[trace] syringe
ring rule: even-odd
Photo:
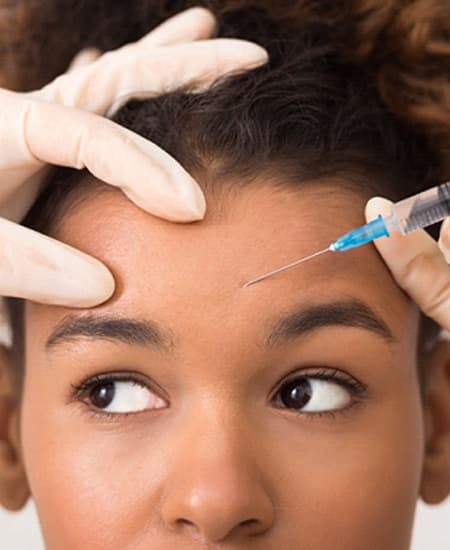
[[[390,215],[386,217],[380,215],[374,220],[347,233],[336,240],[326,248],[306,257],[302,258],[247,282],[242,286],[246,287],[319,256],[328,252],[343,252],[369,243],[376,239],[383,237],[389,237],[392,230],[397,231],[404,235],[419,229],[424,228],[440,221],[450,215],[450,181],[402,200],[392,205],[392,209]]]

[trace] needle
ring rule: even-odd
[[[306,257],[304,257],[296,261],[282,267],[251,280],[245,283],[242,287],[247,287],[252,285],[285,270],[289,269],[314,258],[332,250],[331,246],[327,248]]]

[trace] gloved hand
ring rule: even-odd
[[[175,160],[154,144],[103,117],[132,97],[154,96],[188,84],[199,89],[206,87],[219,76],[231,71],[253,68],[267,61],[267,53],[257,45],[245,41],[230,39],[209,39],[215,28],[215,19],[206,9],[194,8],[173,17],[137,42],[100,56],[94,52],[85,52],[69,71],[38,91],[21,93],[0,89],[0,216],[0,237],[2,244],[0,251],[0,296],[12,296],[73,307],[90,307],[106,301],[114,291],[114,280],[105,266],[96,260],[63,244],[17,224],[35,200],[50,164],[87,169],[100,180],[122,189],[131,200],[150,213],[174,221],[186,222],[201,219],[206,208],[203,193],[195,182]]]
[[[443,328],[450,332],[450,265],[450,217],[441,226],[440,237],[438,243],[422,229],[405,236],[393,233],[389,239],[375,239],[374,243],[398,283],[411,297],[426,315],[432,318]],[[367,221],[374,219],[379,214],[389,216],[391,201],[376,197],[371,199],[366,206],[366,215]]]

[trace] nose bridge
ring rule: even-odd
[[[161,510],[163,521],[170,530],[187,536],[202,537],[209,542],[216,542],[235,537],[253,536],[267,531],[273,523],[273,507],[268,488],[264,486],[263,477],[257,463],[257,450],[246,426],[234,407],[214,410],[206,405],[193,412],[190,418],[183,420],[183,432],[177,437],[176,448],[174,448],[162,499]]]
[[[245,411],[239,411],[239,405],[234,403],[231,395],[222,395],[221,399],[204,397],[200,404],[200,398],[196,399],[196,404],[184,412],[179,420],[180,426],[180,431],[173,449],[174,468],[177,468],[177,462],[189,466],[192,480],[196,471],[200,472],[206,480],[205,474],[210,470],[217,473],[217,468],[220,464],[223,473],[235,477],[244,475],[247,470],[254,472],[257,468],[253,442],[248,439],[251,435],[245,415]]]
[[[197,396],[192,398],[192,404],[186,406],[179,421],[183,426],[182,436],[177,439],[178,452],[183,456],[183,462],[190,461],[194,464],[202,464],[202,468],[206,468],[209,463],[214,464],[225,462],[231,466],[238,462],[242,467],[246,464],[253,464],[252,470],[256,468],[255,443],[255,432],[251,428],[251,419],[244,400],[232,391],[224,389],[218,390],[214,396],[212,388],[208,396],[206,387],[199,389]]]

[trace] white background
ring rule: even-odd
[[[0,550],[44,550],[35,509],[31,500],[22,512],[9,513],[0,509]],[[430,507],[419,503],[412,545],[411,550],[450,550],[450,497],[443,505]]]

